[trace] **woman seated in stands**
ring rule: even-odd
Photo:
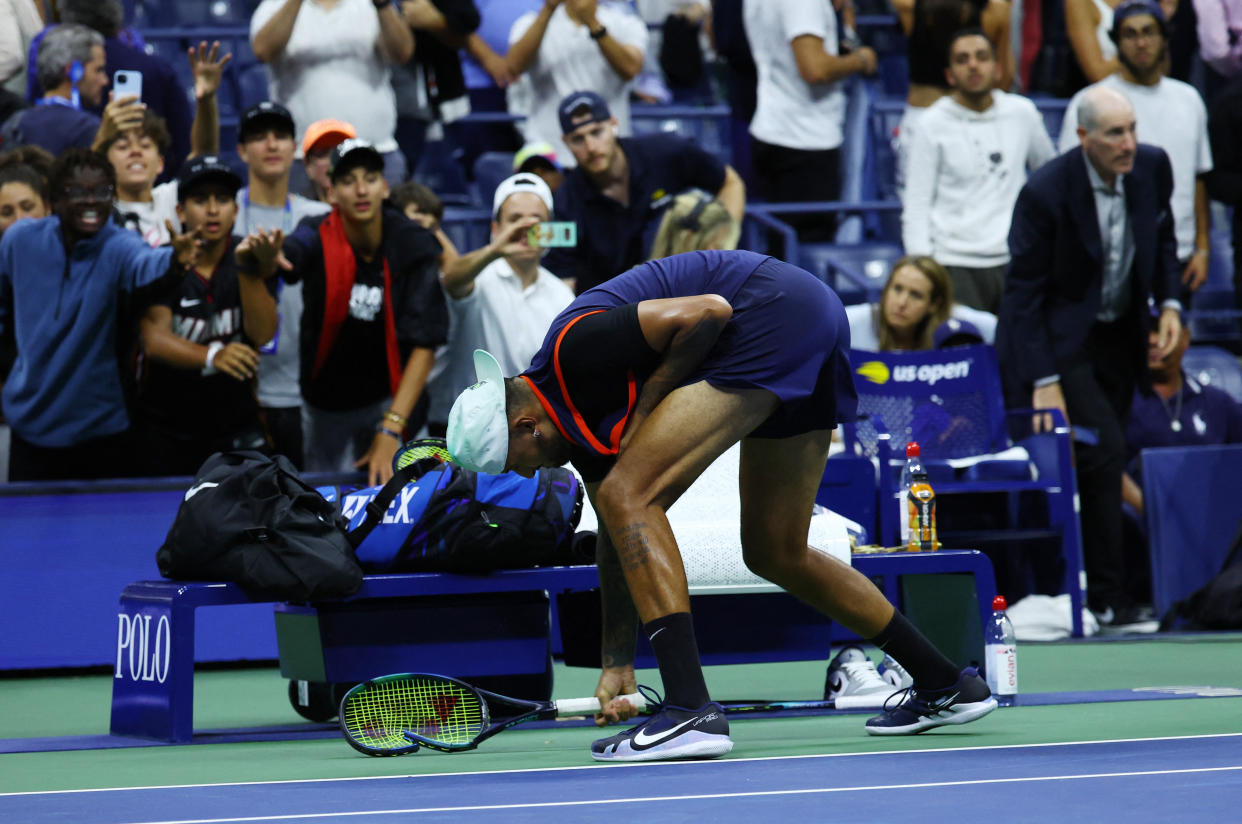
[[[691,190],[677,195],[664,214],[652,244],[648,260],[653,260],[691,251],[702,250],[733,250],[737,248],[741,228],[721,202],[708,193],[698,190]]]
[[[954,303],[950,278],[944,267],[928,256],[907,256],[896,261],[877,304],[863,303],[845,307],[851,334],[851,348],[869,351],[919,350],[934,348],[933,333],[947,320],[952,318],[973,324],[985,342],[991,344],[995,338],[996,315]]]

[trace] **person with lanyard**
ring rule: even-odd
[[[40,44],[36,60],[38,80],[45,92],[33,108],[21,110],[6,121],[0,133],[6,146],[38,145],[56,157],[69,148],[90,148],[100,128],[100,117],[82,109],[83,104],[93,106],[99,103],[108,84],[104,37],[83,25],[62,24],[49,31]]]
[[[665,511],[720,454],[740,440],[741,547],[747,566],[892,655],[912,674],[916,686],[890,710],[866,722],[868,734],[914,734],[940,725],[973,722],[998,706],[974,668],[961,671],[929,642],[861,572],[807,546],[808,529],[834,426],[855,419],[858,401],[848,357],[849,330],[841,300],[825,283],[795,266],[747,251],[697,251],[644,263],[582,294],[554,320],[528,370],[507,380],[492,355],[475,351],[476,383],[461,393],[450,411],[446,443],[455,460],[476,472],[525,474],[571,461],[582,476],[600,524],[596,547],[603,610],[602,671],[596,691],[602,707],[597,724],[620,721],[634,714],[629,702],[613,698],[636,690],[633,660],[639,621],[654,650],[666,694],[663,705],[644,724],[591,745],[593,759],[630,761],[720,756],[733,748],[721,706],[711,703],[698,655],[684,569]]]
[[[437,347],[447,341],[448,317],[438,277],[441,249],[433,234],[383,203],[390,190],[383,176],[384,156],[368,141],[351,138],[334,148],[330,162],[334,209],[327,217],[305,218],[283,245],[283,278],[289,283],[303,283],[300,359],[306,470],[343,472],[363,467],[371,485],[384,482],[392,476],[392,458],[408,433],[421,428],[425,404],[420,404]]]
[[[237,208],[235,198],[242,181],[227,164],[212,154],[189,161],[179,175],[177,214],[185,229],[198,237],[196,258],[147,311],[139,326],[147,364],[136,411],[147,475],[193,475],[208,456],[219,451],[268,448],[254,395],[254,378],[258,363],[257,342],[271,337],[276,325],[275,287],[260,274],[257,258],[263,258],[266,276],[275,272],[274,262],[284,237],[282,231],[261,232],[240,242],[233,237]]]
[[[296,151],[295,126],[291,113],[279,103],[264,101],[253,105],[242,114],[239,123],[238,155],[247,166],[247,184],[237,192],[237,234],[245,236],[258,231],[279,231],[288,237],[304,218],[326,215],[331,209],[330,205],[289,192],[290,174]],[[299,349],[303,286],[276,280],[278,326],[269,341],[259,342],[257,396],[265,426],[275,452],[286,456],[300,469],[304,464]]]

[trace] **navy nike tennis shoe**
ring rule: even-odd
[[[964,724],[978,719],[997,709],[998,701],[993,698],[987,685],[974,667],[966,667],[953,687],[936,690],[923,690],[911,687],[894,694],[885,704],[885,712],[868,720],[865,725],[867,733],[873,735],[903,735],[916,734],[939,726]],[[889,704],[895,701],[895,705],[890,709]]]
[[[696,710],[670,706],[666,706],[639,725],[617,735],[597,740],[591,745],[592,758],[601,761],[638,761],[718,757],[731,751],[733,743],[729,735],[729,725],[721,705],[711,702]]]

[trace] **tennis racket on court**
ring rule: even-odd
[[[339,722],[345,738],[354,749],[371,756],[393,756],[414,752],[423,747],[450,753],[474,749],[483,741],[513,726],[532,721],[568,716],[593,714],[600,711],[599,701],[595,697],[546,701],[533,701],[511,698],[487,691],[450,677],[423,673],[408,673],[385,676],[358,684],[343,696],[339,712]],[[640,694],[622,695],[639,711],[646,707],[646,699]]]

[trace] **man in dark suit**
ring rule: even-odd
[[[1150,307],[1158,308],[1159,347],[1171,352],[1181,333],[1177,257],[1169,200],[1173,186],[1170,161],[1162,149],[1137,143],[1134,110],[1122,92],[1099,86],[1083,96],[1078,112],[1081,147],[1063,154],[1035,172],[1021,192],[1014,211],[1009,240],[1012,258],[1000,312],[997,341],[1010,405],[1060,410],[1071,424],[1096,436],[1076,438],[1084,560],[1088,581],[1088,601],[1104,628],[1137,627],[1143,612],[1125,597],[1121,511],[1121,479],[1125,464],[1124,426],[1135,385],[1149,392],[1145,367]],[[1036,416],[1036,431],[1049,425],[1046,416]]]

